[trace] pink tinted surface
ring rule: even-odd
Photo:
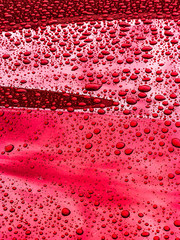
[[[155,19],[149,20],[119,20],[89,21],[78,23],[61,24],[42,27],[35,30],[30,28],[11,32],[3,32],[0,36],[1,47],[0,51],[1,63],[0,86],[18,89],[38,89],[68,93],[72,100],[62,98],[64,109],[53,102],[52,98],[46,99],[46,108],[39,99],[26,93],[22,97],[30,108],[22,108],[17,93],[9,90],[1,91],[0,134],[0,181],[1,200],[0,211],[0,239],[10,240],[15,239],[81,239],[85,240],[112,239],[179,239],[179,162],[180,147],[179,92],[179,37],[180,25],[178,21],[171,20]],[[88,96],[92,99],[107,99],[115,102],[110,106],[102,105],[95,108],[77,99],[73,100],[73,94]],[[78,109],[74,107],[73,101],[77,101]]]

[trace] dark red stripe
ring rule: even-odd
[[[119,0],[115,1],[113,0],[105,1],[93,0],[83,1],[73,0],[69,1],[49,0],[46,1],[42,0],[37,1],[37,0],[32,1],[20,0],[7,0],[0,4],[0,26],[1,30],[17,29],[32,26],[30,27],[35,27],[42,26],[42,24],[65,23],[82,21],[91,19],[91,20],[126,18],[143,18],[147,19],[154,18],[171,18],[179,19],[180,12],[179,5],[179,0],[167,0],[169,1],[161,0],[157,1],[153,0],[152,1],[136,0]]]
[[[91,96],[75,94],[63,92],[57,92],[35,89],[29,89],[10,87],[5,87],[1,86],[0,89],[0,106],[9,107],[19,107],[32,108],[53,109],[51,110],[60,109],[67,109],[71,111],[73,111],[73,109],[82,109],[97,108],[101,108],[113,106],[113,102],[114,101],[105,99],[92,97]]]

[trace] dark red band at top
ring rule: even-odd
[[[155,18],[172,19],[179,20],[180,12],[180,7],[179,0],[109,0],[105,1],[97,0],[62,0],[15,0],[7,0],[5,1],[1,1],[0,6],[0,29],[4,31],[12,29],[19,29],[31,27],[36,27],[49,24],[60,23],[76,22],[90,20],[100,20],[105,19],[109,20],[113,19],[124,18],[128,19],[135,18],[139,18],[150,19]]]

